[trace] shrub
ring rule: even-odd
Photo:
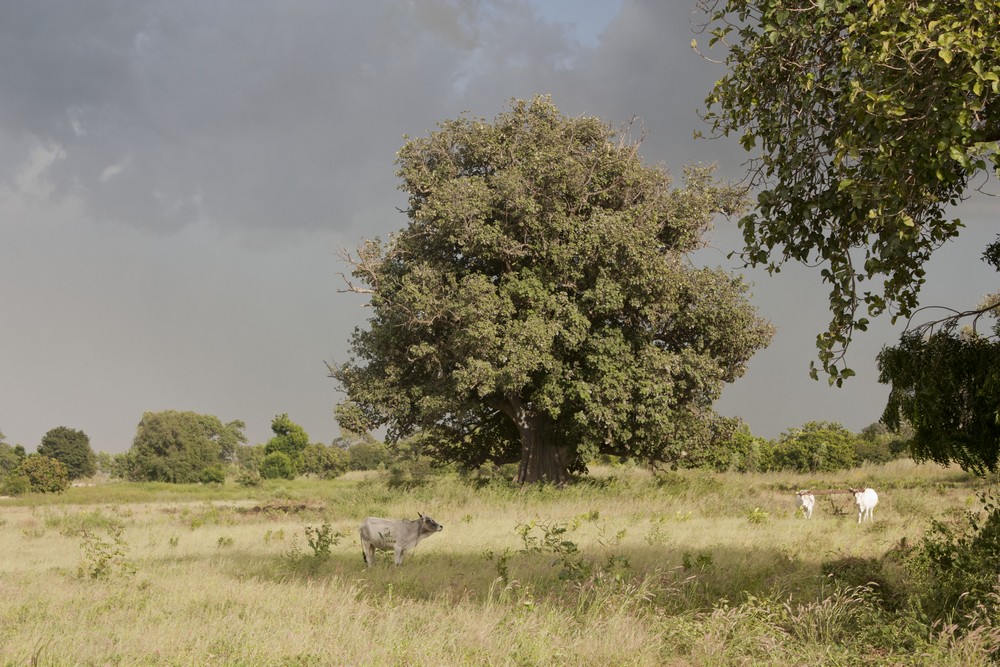
[[[27,478],[30,492],[43,493],[62,493],[69,485],[69,474],[65,465],[58,460],[45,456],[35,454],[27,456],[14,474]]]
[[[294,479],[296,473],[295,467],[287,454],[281,451],[273,451],[265,456],[260,467],[260,476],[265,479]]]
[[[31,483],[27,476],[15,472],[4,478],[0,484],[0,494],[4,495],[17,496],[31,492]]]
[[[389,450],[382,442],[362,442],[353,445],[348,449],[349,459],[348,466],[350,470],[375,470],[381,468],[390,461],[391,457]]]
[[[1000,563],[1000,509],[992,498],[984,495],[985,507],[981,512],[970,512],[954,521],[935,520],[909,562],[920,593],[921,606],[933,620],[947,619],[958,623],[980,607],[997,612],[998,563]]]
[[[776,470],[789,470],[806,473],[825,472],[850,468],[855,464],[855,448],[857,437],[850,431],[838,423],[822,422],[808,422],[800,428],[792,429],[783,433],[774,446],[772,468]]]
[[[225,473],[221,466],[211,466],[205,468],[201,473],[198,480],[203,484],[223,484],[225,481]]]

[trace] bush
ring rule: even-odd
[[[380,468],[387,464],[391,458],[389,450],[383,443],[377,442],[362,442],[351,446],[348,450],[349,458],[348,466],[350,470],[375,470]]]
[[[62,493],[69,485],[69,474],[65,465],[59,461],[45,456],[34,454],[26,457],[13,475],[27,477],[30,492],[43,493]]]
[[[997,592],[1000,557],[1000,509],[993,498],[987,495],[983,512],[970,512],[954,521],[934,521],[922,542],[915,550],[910,562],[920,595],[921,606],[933,621],[944,619],[958,623],[979,607],[991,610],[992,615],[998,612]]]
[[[224,484],[225,480],[225,473],[221,466],[211,466],[204,469],[200,474],[199,481],[203,484]]]
[[[808,422],[800,428],[792,429],[783,433],[774,446],[772,468],[776,470],[788,470],[805,473],[826,472],[851,468],[855,462],[855,449],[857,438],[853,433],[838,423],[820,422]]]
[[[290,458],[286,453],[279,451],[273,451],[265,456],[260,467],[260,476],[265,479],[294,479],[296,473],[295,468]]]
[[[31,492],[31,483],[27,476],[15,472],[4,478],[0,484],[0,495],[18,496]]]

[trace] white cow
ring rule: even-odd
[[[797,508],[802,508],[807,519],[811,517],[815,503],[815,497],[809,490],[801,490],[796,493],[796,502]]]
[[[867,487],[864,488],[852,488],[848,489],[853,493],[859,512],[858,519],[859,524],[866,518],[873,521],[873,510],[878,502],[878,496],[874,489]]]
[[[364,559],[368,567],[374,566],[375,549],[393,550],[395,554],[395,566],[401,565],[404,553],[416,547],[419,542],[426,537],[442,530],[444,527],[428,516],[419,513],[419,520],[393,520],[381,518],[369,517],[362,522],[359,529]]]

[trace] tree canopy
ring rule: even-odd
[[[266,444],[264,449],[265,459],[275,453],[283,453],[288,459],[287,476],[292,478],[301,471],[304,463],[304,453],[309,443],[309,436],[301,426],[290,420],[287,413],[275,416],[271,424],[271,428],[274,435]]]
[[[83,431],[61,426],[50,430],[44,435],[37,449],[38,454],[57,460],[65,465],[70,480],[92,476],[96,471],[96,458],[90,444],[89,438]]]
[[[138,481],[161,481],[179,483],[200,481],[204,471],[228,460],[233,456],[237,445],[246,441],[243,431],[245,424],[238,420],[223,424],[217,417],[188,411],[145,412],[138,426],[136,434],[129,452],[129,478]]]
[[[351,338],[352,358],[330,369],[349,395],[337,412],[341,427],[358,434],[385,425],[391,442],[422,429],[434,457],[476,467],[485,462],[520,462],[518,482],[562,481],[567,471],[583,469],[587,460],[603,453],[676,463],[736,425],[717,416],[711,408],[723,385],[741,376],[751,355],[769,342],[773,330],[748,305],[743,281],[718,269],[694,268],[685,255],[702,245],[702,237],[716,214],[737,212],[744,203],[737,190],[714,183],[710,168],[688,167],[683,188],[673,188],[667,171],[641,162],[638,142],[594,117],[565,118],[546,97],[514,102],[492,122],[466,117],[446,121],[426,137],[407,141],[396,157],[401,187],[409,195],[408,226],[385,241],[372,239],[344,257],[353,267],[346,289],[369,294],[372,317]]]
[[[853,332],[865,330],[869,317],[889,311],[893,319],[911,316],[917,305],[926,262],[936,248],[958,235],[963,223],[947,212],[966,195],[976,177],[1000,166],[1000,1],[996,0],[809,0],[699,0],[709,17],[706,27],[712,45],[722,41],[729,49],[725,62],[729,69],[709,95],[707,119],[716,135],[740,134],[744,148],[755,152],[748,185],[759,190],[756,208],[742,218],[746,262],[776,271],[789,260],[822,266],[822,280],[830,285],[830,328],[817,336],[820,364],[834,383],[853,374],[843,360]]]

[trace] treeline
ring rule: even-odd
[[[681,467],[699,467],[718,471],[755,472],[786,471],[804,473],[827,472],[852,468],[868,463],[882,463],[908,456],[912,430],[907,424],[897,433],[890,432],[883,424],[876,422],[855,433],[837,422],[811,421],[799,427],[787,430],[774,440],[752,435],[745,425],[738,429],[728,443],[706,449],[701,457],[693,457]]]
[[[153,481],[175,483],[224,483],[228,480],[252,487],[265,479],[291,479],[306,475],[331,480],[349,471],[385,470],[392,484],[420,483],[436,466],[433,443],[419,435],[389,447],[369,434],[344,434],[329,445],[310,441],[308,434],[285,414],[277,415],[271,422],[272,437],[264,444],[247,445],[242,421],[225,423],[213,416],[193,412],[163,411],[144,413],[130,449],[122,454],[94,453],[85,432],[61,426],[45,434],[35,453],[27,453],[22,445],[9,446],[0,431],[0,495],[18,495],[30,492],[62,492],[75,480],[99,473],[127,481]],[[782,471],[812,473],[847,469],[867,463],[882,463],[908,455],[910,434],[907,428],[895,434],[876,422],[856,434],[838,423],[815,421],[787,430],[774,440],[755,436],[743,425],[732,437],[669,464],[676,467],[742,472]],[[491,477],[509,477],[507,470],[491,464],[467,473]]]

